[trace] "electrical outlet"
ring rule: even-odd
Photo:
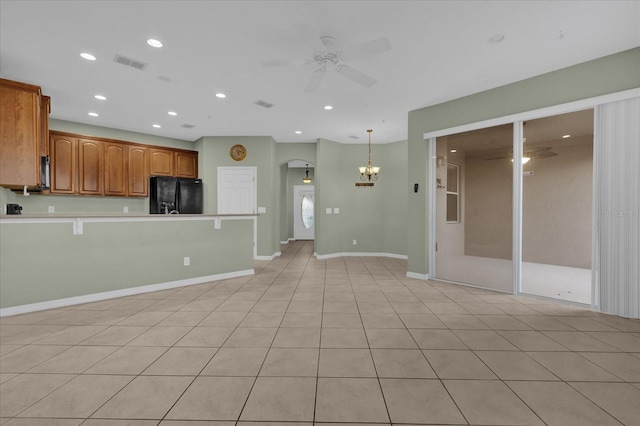
[[[184,257],[184,266],[190,266],[190,257]]]
[[[55,213],[55,206],[48,206],[48,213]]]
[[[129,211],[128,206],[124,206],[123,209],[123,213],[128,213]]]
[[[354,246],[357,245],[357,240],[355,239],[353,239],[352,243]]]

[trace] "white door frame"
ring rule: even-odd
[[[430,276],[435,277],[435,258],[436,222],[434,214],[435,206],[435,192],[433,188],[435,181],[435,142],[438,137],[507,124],[514,124],[513,134],[514,158],[521,158],[522,146],[515,141],[522,139],[522,122],[567,113],[594,108],[598,105],[632,98],[640,96],[640,89],[631,89],[624,91],[543,108],[482,121],[424,133],[422,138],[429,144],[430,164],[430,180],[428,202],[429,214],[427,218],[427,227],[430,237],[428,242],[429,252],[429,257],[428,261]],[[514,279],[512,293],[516,295],[521,293],[521,266],[522,244],[521,224],[522,218],[522,164],[515,161],[516,165],[513,171],[514,175],[513,196],[513,275]],[[592,267],[592,281],[591,304],[592,309],[597,309],[599,305],[599,285],[596,272],[598,265],[594,263]],[[594,220],[592,231],[592,258],[596,259],[599,251],[598,238],[599,232],[598,221]],[[592,211],[593,218],[597,217],[598,212]],[[594,154],[594,167],[598,160]]]

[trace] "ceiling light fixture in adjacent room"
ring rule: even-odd
[[[98,117],[99,115],[98,113],[94,112],[89,112],[88,115],[94,117]]]
[[[457,151],[457,149],[451,149],[450,152],[452,153],[456,153]]]
[[[299,135],[303,133],[301,132],[303,131],[297,130],[295,131],[294,132],[294,133]]]
[[[303,179],[303,183],[307,184],[311,183],[312,179],[309,176],[309,164],[306,164],[306,167],[305,176]]]
[[[566,134],[561,137],[564,139],[566,139],[571,137],[571,136],[570,134]]]
[[[378,178],[378,174],[380,170],[380,167],[372,166],[371,159],[371,137],[372,129],[368,129],[368,161],[367,166],[359,167],[360,176],[361,182],[355,182],[356,187],[373,187],[375,182]]]
[[[87,60],[91,61],[95,61],[97,58],[93,55],[89,53],[85,52],[84,52],[80,54],[81,57]]]
[[[523,165],[529,162],[530,161],[530,157],[522,157],[522,163]],[[512,162],[515,160],[511,159],[511,163]]]
[[[216,96],[218,98],[222,99],[226,98],[226,94],[219,92],[221,93],[216,93],[215,97]]]
[[[157,124],[153,124],[152,127],[157,128],[161,128],[161,125]]]
[[[105,96],[101,95],[97,94],[99,95],[95,95],[94,98],[98,100],[102,100],[103,101],[107,99]]]
[[[333,108],[333,106],[329,105],[324,106],[324,109],[327,110],[332,110]]]
[[[150,38],[151,39],[148,39],[146,43],[155,48],[161,48],[163,45],[164,44],[160,41],[159,40]]]
[[[168,111],[168,115],[175,116],[179,115],[176,113],[178,112],[173,111]]]

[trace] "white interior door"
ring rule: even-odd
[[[217,167],[218,191],[218,214],[255,214],[257,211],[257,188],[256,175],[257,171],[256,167]]]
[[[294,219],[294,240],[314,240],[315,236],[314,225],[315,220],[314,215],[315,205],[314,186],[304,185],[296,185],[294,188],[293,213]]]

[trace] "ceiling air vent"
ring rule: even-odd
[[[114,58],[114,61],[121,64],[131,67],[136,69],[143,70],[146,68],[147,64],[143,62],[139,61],[116,54]]]
[[[185,123],[180,127],[187,129],[191,129],[195,127],[195,125]]]
[[[254,103],[257,105],[266,108],[270,108],[274,106],[275,105],[268,102],[261,100],[259,100]]]

